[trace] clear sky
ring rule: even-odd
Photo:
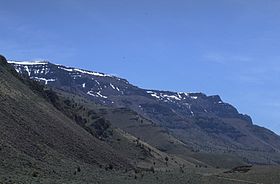
[[[280,10],[280,0],[275,0],[0,0],[0,53],[4,54],[8,59],[25,60],[44,59],[56,63],[113,74],[127,79],[132,83],[143,88],[188,92],[203,92],[209,95],[219,94],[223,100],[236,106],[240,112],[251,115],[256,124],[267,127],[280,134]]]

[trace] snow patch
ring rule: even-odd
[[[97,95],[92,92],[94,91],[88,91],[87,94],[91,96],[98,97]]]
[[[108,97],[101,94],[101,91],[98,91],[96,94],[92,91],[88,91],[87,94],[91,96],[104,98],[107,99]]]
[[[49,63],[46,61],[6,61],[11,64],[22,65],[45,65]]]
[[[33,79],[41,81],[45,81],[45,85],[49,84],[47,83],[49,82],[53,82],[57,80],[55,79],[48,79],[36,77],[31,77],[31,79]]]
[[[196,96],[191,96],[192,99],[198,99],[198,97]]]
[[[101,73],[88,71],[80,69],[74,68],[67,68],[59,66],[58,68],[69,72],[74,72],[74,71],[85,74],[97,76],[102,77],[111,77],[111,75]]]
[[[95,81],[100,87],[100,83],[96,80]]]
[[[69,72],[73,72],[74,70],[70,68],[58,67],[58,68]]]
[[[159,97],[155,92],[155,94],[151,94],[151,96],[155,97],[159,99],[160,99],[160,95]]]
[[[79,69],[72,69],[75,71],[85,74],[97,76],[102,77],[111,77],[111,75],[103,74],[104,73],[92,72]]]
[[[163,100],[163,99],[167,100],[166,99],[170,101],[175,100],[180,101],[178,100],[182,100],[182,97],[178,92],[176,97],[176,95],[169,95],[161,93],[159,93],[152,91],[146,91],[147,93],[151,95],[151,96],[156,98],[159,99]]]
[[[96,95],[98,95],[103,98],[107,99],[108,97],[107,96],[103,96],[101,93],[101,91],[100,91],[96,93],[98,94]]]
[[[194,112],[192,111],[191,110],[191,115],[194,116],[195,116]]]
[[[151,95],[151,96],[156,98],[159,99],[160,99],[160,95],[159,97],[156,92],[151,91],[147,91],[147,93]]]
[[[31,73],[29,70],[28,66],[24,66],[25,69],[28,74],[29,77]]]
[[[115,90],[116,89],[114,85],[110,83],[110,86]]]
[[[181,100],[182,99],[174,95],[160,95],[163,96],[165,98],[171,99],[170,98],[177,100]]]

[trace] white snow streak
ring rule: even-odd
[[[101,97],[107,99],[108,97],[101,94],[101,91],[97,92],[96,94],[92,91],[88,91],[87,94],[95,97]]]
[[[45,81],[45,85],[49,84],[47,83],[49,82],[53,82],[57,80],[55,79],[48,79],[36,77],[31,77],[31,79],[33,79],[41,81]]]
[[[46,61],[6,61],[11,64],[24,65],[45,65],[49,63]]]

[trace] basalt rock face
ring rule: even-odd
[[[60,90],[66,91],[76,95],[80,95],[94,102],[115,108],[123,107],[128,108],[136,112],[140,115],[150,120],[156,125],[164,128],[171,135],[175,137],[183,143],[189,149],[204,152],[233,153],[242,157],[249,162],[270,163],[278,163],[280,158],[277,156],[280,148],[280,140],[279,136],[264,128],[254,125],[251,119],[248,115],[241,114],[234,106],[224,102],[218,95],[212,96],[208,96],[202,93],[191,93],[150,90],[142,89],[130,84],[127,80],[102,73],[84,70],[76,68],[53,64],[49,62],[42,61],[34,62],[24,62],[8,61],[20,75],[24,75]],[[268,158],[264,158],[266,154],[271,154]],[[258,159],[255,159],[253,155],[257,155]]]

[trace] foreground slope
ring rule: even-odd
[[[73,174],[77,168],[83,165],[89,165],[93,167],[106,166],[111,164],[115,168],[131,168],[130,163],[123,157],[119,155],[109,146],[97,139],[59,111],[38,94],[31,90],[27,84],[17,76],[17,73],[10,68],[3,57],[1,57],[0,64],[0,132],[0,173],[14,173],[18,172],[22,174],[30,175],[33,170],[36,174],[58,173]]]
[[[30,78],[41,82],[48,85],[89,99],[96,103],[118,108],[123,107],[131,109],[160,127],[164,128],[166,132],[184,144],[186,148],[192,152],[186,156],[191,155],[196,158],[200,158],[211,165],[216,166],[211,160],[216,154],[232,156],[237,156],[244,162],[262,164],[278,164],[280,160],[279,152],[280,146],[280,137],[267,129],[254,125],[250,117],[239,113],[236,108],[229,104],[222,101],[219,96],[208,96],[202,93],[183,93],[164,91],[142,89],[132,85],[126,80],[111,75],[52,64],[44,61],[36,62],[20,62],[10,61],[18,73],[29,76]],[[169,153],[174,153],[170,146],[165,146],[153,143],[158,149]],[[134,129],[131,133],[140,137],[142,132]],[[184,157],[186,154],[185,150],[181,152],[174,152]]]

